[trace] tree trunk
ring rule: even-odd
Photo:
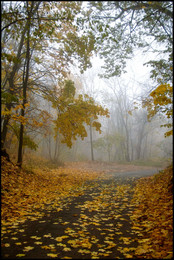
[[[8,128],[7,129],[8,123],[9,121],[11,116],[10,115],[6,115],[8,116],[5,116],[5,118],[3,122],[3,127],[1,135],[2,135],[1,138],[1,148],[3,148],[5,144],[7,132]],[[11,109],[11,108],[12,107],[7,105],[6,107]]]
[[[109,146],[108,148],[108,155],[109,163],[111,160],[111,152]]]
[[[28,16],[27,41],[26,61],[26,70],[25,72],[25,67],[24,65],[23,84],[23,108],[21,110],[21,116],[24,117],[25,115],[25,109],[26,99],[27,89],[29,74],[30,56],[30,45],[29,47],[30,41],[30,21],[31,15],[29,12]],[[23,139],[24,129],[24,125],[22,122],[20,126],[19,142],[18,155],[18,159],[17,164],[18,164],[20,168],[22,164],[22,153]]]
[[[129,162],[130,162],[129,148],[129,132],[128,134],[127,125],[126,127],[126,161]]]
[[[92,125],[90,122],[90,138],[91,152],[91,160],[94,161],[94,155],[93,150],[93,146],[92,133]]]
[[[19,70],[20,66],[20,62],[19,62],[22,50],[23,44],[24,44],[25,34],[27,30],[27,27],[28,23],[26,23],[26,24],[23,31],[20,42],[17,55],[17,61],[14,65],[12,70],[4,85],[3,88],[5,88],[5,86],[7,83],[8,81],[9,85],[9,90],[8,92],[13,95],[14,93],[13,88],[14,90],[14,78],[17,71]],[[2,147],[4,146],[8,129],[8,124],[11,117],[11,115],[6,115],[3,122],[2,137],[2,141],[1,143]],[[12,103],[7,103],[6,106],[7,110],[10,110],[12,107]]]
[[[48,146],[49,154],[49,158],[52,162],[51,146],[51,135],[49,133],[48,140]]]
[[[59,162],[59,151],[60,153],[59,144],[59,138],[57,134],[56,138],[55,147],[54,160],[54,162]]]

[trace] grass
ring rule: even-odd
[[[52,161],[37,155],[38,154],[30,153],[25,155],[24,156],[23,167],[26,171],[31,172],[35,169],[37,168],[40,169],[46,169],[44,168],[52,169],[56,169],[64,166],[64,163],[59,161]],[[145,160],[135,160],[130,162],[122,161],[116,162],[119,164],[129,165],[144,166],[157,167],[164,168],[171,164],[172,162],[172,158],[169,158],[171,159],[156,157],[158,158],[152,158]]]
[[[152,158],[144,160],[134,160],[130,162],[125,161],[121,161],[121,160],[116,162],[116,163],[126,165],[130,165],[143,166],[156,167],[165,168],[172,164],[172,158],[162,158],[158,157],[156,158]]]
[[[131,162],[131,164],[141,166],[145,166],[160,167],[166,167],[171,164],[172,160],[171,159],[163,158],[151,158],[153,159],[143,160],[135,160]]]
[[[44,168],[52,169],[56,169],[64,166],[64,164],[63,162],[55,161],[55,162],[42,157],[37,155],[31,154],[27,154],[24,158],[23,164],[23,168],[27,171],[33,171],[33,169],[46,169]]]

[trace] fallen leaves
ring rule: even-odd
[[[13,240],[18,240],[18,238],[14,237],[10,238]]]
[[[34,247],[28,246],[26,247],[24,247],[23,251],[26,252],[27,252],[34,249]]]
[[[51,237],[51,236],[50,232],[49,234],[46,235],[45,233],[44,237],[49,238],[47,237]]]
[[[123,243],[127,245],[131,243],[131,238],[129,237],[121,237],[118,239],[123,240]]]
[[[50,253],[48,253],[47,256],[55,258],[56,257],[58,257],[58,254]]]
[[[34,244],[39,245],[43,244],[41,243],[43,242],[36,242],[38,241],[34,242]]]
[[[14,244],[18,245],[22,245],[22,243],[20,242],[18,242]]]
[[[62,240],[69,237],[70,236],[60,236],[62,237],[57,237],[54,239],[58,242],[62,242]]]
[[[9,243],[5,243],[4,246],[6,247],[10,247],[10,244]]]
[[[83,255],[86,254],[90,254],[92,252],[89,250],[83,249],[79,249],[78,252]]]
[[[24,254],[17,254],[16,257],[24,257],[26,255]]]
[[[163,259],[164,258],[172,258],[173,256],[173,196],[172,191],[173,169],[171,165],[170,167],[151,177],[145,178],[141,178],[137,183],[136,187],[133,201],[136,206],[132,219],[134,223],[133,229],[142,230],[146,237],[145,239],[138,239],[139,245],[135,252],[139,256]]]
[[[41,239],[41,237],[33,236],[31,236],[32,239],[39,240]]]
[[[67,197],[73,194],[73,196],[77,196],[82,193],[82,187],[85,181],[95,179],[101,177],[101,173],[93,172],[87,172],[83,170],[74,170],[67,168],[61,167],[57,169],[49,169],[45,170],[35,169],[34,172],[29,173],[19,168],[15,165],[5,159],[5,157],[2,157],[1,164],[1,183],[2,187],[1,208],[1,218],[2,222],[13,222],[21,218],[25,219],[29,217],[27,216],[32,213],[38,217],[37,209],[43,208],[47,205],[53,203],[53,207],[56,207],[57,212],[62,211],[62,204],[58,202]]]
[[[63,251],[68,252],[66,251],[71,251],[71,249],[67,247],[65,247],[64,246]]]
[[[172,218],[171,179],[171,172],[168,170],[166,174],[149,178],[144,178],[138,181],[135,191],[134,200],[130,204],[130,195],[132,191],[132,187],[128,184],[123,183],[118,180],[108,182],[94,182],[90,185],[85,183],[88,180],[97,180],[101,175],[95,172],[87,172],[83,170],[74,170],[65,168],[61,168],[42,172],[38,169],[32,174],[27,174],[14,167],[10,170],[11,165],[3,164],[2,183],[2,206],[3,210],[2,225],[2,236],[12,233],[11,240],[5,240],[3,246],[7,250],[13,243],[17,246],[21,248],[22,252],[15,257],[28,257],[28,252],[32,251],[35,247],[45,252],[45,257],[71,259],[70,255],[74,256],[74,252],[79,255],[93,259],[100,259],[113,256],[118,259],[117,254],[123,258],[135,258],[135,254],[138,258],[160,258],[172,256]],[[16,230],[21,236],[25,235],[25,229],[20,224],[25,222],[26,217],[31,220],[38,220],[38,225],[42,227],[48,223],[45,219],[39,220],[43,215],[41,209],[46,209],[48,219],[53,209],[58,217],[55,218],[52,223],[57,230],[60,226],[62,231],[53,236],[51,230],[41,234],[34,233],[29,238],[31,244],[23,240],[19,240],[16,234]],[[75,211],[72,215],[72,219],[61,217],[62,211],[68,208],[72,201],[69,199],[71,195],[80,199],[83,194],[88,194],[86,200],[74,204]],[[102,176],[101,180],[110,179],[109,175]],[[134,246],[138,241],[139,247]],[[132,220],[132,227],[131,224],[130,216]],[[133,212],[134,207],[137,209]]]

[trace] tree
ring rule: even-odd
[[[22,96],[23,101],[23,105],[20,116],[25,120],[25,107],[28,91],[37,91],[39,86],[41,92],[45,93],[48,84],[43,84],[44,78],[49,75],[53,76],[57,81],[61,81],[68,74],[70,64],[77,60],[80,64],[81,72],[90,66],[90,58],[93,47],[93,37],[85,35],[80,36],[78,30],[75,17],[79,13],[81,6],[81,2],[57,2],[33,1],[31,2],[23,1],[19,3],[13,2],[2,4],[2,29],[3,47],[2,56],[4,73],[3,82],[3,96],[7,95],[8,102],[4,102],[3,106],[4,114],[2,125],[2,144],[5,144],[9,121],[12,119],[11,114],[15,105],[19,105]],[[21,123],[21,128],[18,163],[21,164],[22,160],[21,156],[22,152],[23,123]],[[45,67],[46,59],[41,60],[45,56],[50,60]],[[57,64],[53,66],[50,64],[57,59]],[[9,45],[15,38],[15,46]],[[57,48],[56,53],[54,42],[57,42]],[[41,69],[42,63],[45,68]],[[42,78],[42,82],[37,79]],[[15,104],[11,101],[15,99]]]
[[[150,128],[149,123],[147,119],[147,111],[141,108],[142,109],[137,109],[132,112],[134,113],[131,113],[132,121],[132,138],[131,136],[132,142],[132,159],[137,160],[143,159],[144,153],[143,155],[143,151],[146,145],[147,145],[148,139],[147,139],[150,132]]]
[[[95,1],[89,1],[90,12],[88,9],[88,21],[89,25],[95,33],[96,45],[97,50],[101,58],[103,58],[105,62],[105,77],[120,76],[125,70],[126,60],[132,57],[135,48],[142,48],[146,52],[147,52],[156,45],[159,47],[152,51],[162,54],[166,53],[163,60],[149,61],[149,64],[153,62],[153,69],[156,70],[160,63],[163,64],[172,64],[172,48],[173,40],[172,36],[173,18],[173,5],[172,1],[154,1],[150,2],[144,1],[101,1],[103,2]],[[164,66],[165,73],[169,69]]]
[[[125,157],[126,161],[130,161],[131,159],[130,152],[130,148],[131,144],[130,143],[131,129],[130,118],[128,112],[130,109],[132,104],[131,103],[128,96],[128,90],[127,86],[122,83],[115,77],[105,80],[105,84],[106,83],[108,88],[112,91],[112,98],[110,98],[110,101],[112,101],[111,116],[111,121],[115,122],[115,127],[114,132],[120,132],[118,133],[125,135],[124,144]]]
[[[149,97],[143,100],[143,107],[146,107],[148,112],[148,118],[149,120],[155,115],[158,113],[161,113],[165,115],[167,119],[169,119],[168,123],[160,126],[171,128],[172,126],[172,121],[171,121],[173,114],[173,108],[172,104],[173,100],[173,89],[171,85],[169,84],[160,84],[156,89],[151,92]],[[173,135],[173,130],[170,130],[165,133],[165,137],[172,135]]]
[[[81,82],[82,86],[83,86],[81,90],[83,94],[86,94],[93,98],[95,100],[97,100],[97,97],[99,97],[99,93],[98,86],[97,87],[95,79],[97,75],[96,70],[92,69],[87,71],[84,74],[80,75],[79,74],[79,79]],[[90,145],[91,155],[91,160],[94,161],[94,157],[93,140],[93,132],[92,125],[93,119],[91,116],[91,122],[89,128]]]
[[[126,65],[126,60],[132,58],[136,48],[142,48],[143,52],[147,53],[150,51],[157,54],[157,59],[148,61],[145,65],[152,67],[151,74],[151,78],[159,84],[151,87],[152,91],[150,97],[150,102],[154,102],[153,105],[154,109],[150,111],[149,117],[162,106],[160,111],[165,113],[168,111],[167,116],[172,115],[172,100],[171,96],[172,90],[173,68],[173,1],[108,1],[90,1],[89,4],[90,11],[88,10],[89,15],[88,20],[89,27],[95,32],[96,48],[100,56],[105,61],[104,72],[99,76],[109,78],[115,76],[119,76],[125,71]],[[164,93],[165,91],[165,97],[162,102],[161,97]],[[173,132],[172,131],[166,133],[166,137]],[[145,103],[149,103],[149,98],[143,102]],[[170,122],[167,127],[171,126]]]
[[[57,118],[53,121],[55,133],[55,137],[60,134],[61,142],[66,144],[70,148],[72,145],[72,141],[77,139],[78,135],[82,140],[88,135],[85,128],[85,124],[94,127],[97,131],[101,132],[101,125],[98,120],[100,116],[105,116],[109,117],[109,113],[107,109],[105,109],[101,106],[96,104],[92,98],[87,95],[80,95],[75,99],[75,89],[74,82],[70,80],[65,80],[64,84],[61,89],[57,87],[54,91],[50,91],[49,95],[45,95],[45,99],[52,102],[52,107],[56,110],[57,114]],[[91,118],[94,120],[91,122]]]
[[[90,139],[91,153],[91,160],[94,161],[94,157],[93,144],[92,130],[92,125],[93,119],[91,116],[90,126],[90,130],[89,128],[90,132]]]
[[[124,141],[124,137],[120,134],[116,132],[111,134],[107,133],[104,134],[103,137],[98,138],[94,143],[94,148],[97,150],[101,150],[103,154],[106,151],[108,155],[108,158],[109,162],[113,161],[117,161],[120,159],[121,161],[121,146]],[[112,130],[111,128],[110,130]]]
[[[33,1],[31,4],[31,9],[29,9],[28,2],[27,3],[27,9],[28,13],[27,22],[27,40],[26,53],[24,69],[23,76],[23,100],[21,112],[21,116],[24,117],[25,115],[25,105],[27,101],[27,89],[29,76],[30,58],[30,36],[31,18],[34,5]],[[24,125],[22,122],[20,125],[19,141],[18,156],[18,160],[17,162],[20,167],[22,163],[22,151],[23,141],[24,129]]]

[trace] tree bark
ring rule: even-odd
[[[23,31],[20,42],[17,55],[17,62],[15,62],[12,70],[3,87],[4,89],[7,82],[9,83],[8,92],[13,95],[14,83],[14,78],[17,71],[19,70],[20,66],[20,62],[19,62],[22,50],[23,44],[24,44],[25,34],[27,30],[27,27],[28,23],[26,23],[26,24]],[[10,115],[6,115],[3,122],[2,135],[2,139],[1,137],[2,142],[1,143],[2,147],[4,146],[8,129],[8,124],[11,117]],[[10,110],[12,107],[12,103],[7,103],[6,106],[7,110]]]
[[[92,123],[91,125],[92,121],[90,124],[90,138],[91,152],[91,160],[94,161],[94,155],[93,150],[93,146],[92,133]]]
[[[28,16],[27,41],[26,61],[26,72],[25,69],[25,65],[24,67],[23,84],[23,108],[21,110],[21,115],[24,119],[25,113],[25,109],[26,99],[27,89],[29,74],[30,56],[30,25],[31,13],[29,13]],[[24,128],[24,124],[22,123],[21,122],[20,127],[19,142],[18,155],[18,159],[17,163],[19,166],[20,168],[22,165],[22,152],[23,140]]]
[[[9,84],[8,89],[8,93],[9,93],[13,95],[15,94],[14,90],[14,78],[19,69],[21,65],[20,58],[21,60],[21,55],[24,44],[25,36],[28,29],[29,21],[29,15],[31,20],[32,13],[35,13],[38,9],[41,2],[42,1],[38,2],[32,1],[31,4],[31,9],[29,13],[28,14],[28,19],[26,23],[23,28],[21,37],[18,49],[16,59],[17,57],[17,61],[14,64],[12,70],[8,76],[7,74],[7,79],[3,85],[3,89],[5,88],[7,83]],[[11,117],[11,115],[6,115],[3,121],[1,142],[2,148],[4,145],[6,140],[6,136],[7,134],[9,121]],[[9,111],[12,107],[12,103],[7,103],[6,106],[6,107]],[[35,9],[34,7],[35,4]]]

